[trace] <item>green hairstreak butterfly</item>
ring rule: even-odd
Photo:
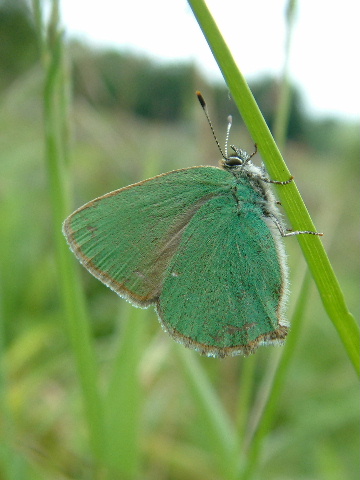
[[[300,231],[287,233],[280,218],[275,198],[269,184],[288,184],[292,178],[284,182],[269,180],[264,169],[252,164],[252,155],[231,145],[234,154],[228,155],[229,122],[224,154],[217,140],[202,95],[196,92],[209,123],[222,156],[220,167],[200,166],[171,171],[109,193],[93,200],[78,209],[64,221],[63,231],[74,254],[88,271],[122,297],[139,307],[154,305],[163,328],[177,341],[207,356],[222,357],[229,355],[250,354],[260,345],[282,343],[288,332],[285,310],[288,287],[288,276],[286,258],[281,237],[305,233],[322,235],[314,232]]]

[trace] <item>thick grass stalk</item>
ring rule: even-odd
[[[64,219],[69,212],[64,167],[64,155],[67,150],[66,142],[64,136],[64,125],[69,120],[63,116],[67,109],[63,103],[65,98],[64,92],[66,88],[65,84],[66,72],[63,55],[63,36],[59,28],[58,11],[58,2],[53,2],[49,26],[44,25],[41,18],[41,7],[38,1],[34,0],[33,4],[39,33],[39,38],[44,42],[40,47],[43,54],[43,62],[45,71],[44,104],[45,150],[49,183],[49,192],[53,221],[53,238],[60,289],[64,306],[64,317],[74,353],[82,389],[86,418],[90,436],[90,443],[95,456],[99,462],[106,447],[104,424],[99,392],[97,386],[97,375],[95,357],[86,312],[84,300],[74,263],[61,231],[61,226]],[[47,27],[47,35],[43,34]]]
[[[278,180],[286,180],[290,177],[290,173],[243,76],[239,70],[215,22],[203,0],[188,0],[190,5],[217,62],[237,106],[247,127],[258,147],[271,178]],[[298,235],[297,238],[320,294],[324,307],[335,327],[351,362],[358,374],[360,373],[360,364],[359,360],[360,346],[359,326],[347,308],[343,294],[319,236]],[[278,186],[277,190],[281,201],[294,230],[316,230],[294,182],[286,186]]]

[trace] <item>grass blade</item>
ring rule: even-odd
[[[291,325],[291,329],[286,342],[282,350],[282,354],[275,373],[267,400],[253,437],[245,439],[249,447],[246,468],[242,474],[241,480],[247,480],[251,479],[258,465],[264,439],[271,428],[272,423],[276,415],[278,401],[282,391],[296,346],[297,340],[299,336],[309,293],[311,282],[311,278],[308,272],[304,279],[292,319]]]
[[[107,419],[108,450],[107,454],[108,464],[118,473],[128,480],[139,478],[140,460],[140,443],[139,438],[142,400],[139,370],[140,360],[143,354],[142,343],[142,334],[144,326],[144,312],[127,303],[122,306],[121,324],[122,328],[121,335],[121,341],[112,366],[113,370],[108,393],[104,407]]]
[[[101,460],[105,447],[104,427],[100,397],[97,385],[97,370],[83,295],[75,268],[75,264],[61,231],[62,223],[69,211],[64,169],[64,154],[67,149],[64,135],[64,125],[68,120],[63,116],[67,109],[64,103],[65,80],[66,76],[63,54],[63,37],[58,22],[58,2],[53,2],[46,38],[42,33],[46,26],[39,24],[41,9],[38,1],[34,1],[34,11],[36,15],[36,25],[42,30],[39,36],[46,44],[41,46],[41,51],[46,53],[43,59],[45,71],[44,106],[45,147],[49,184],[49,192],[53,218],[53,238],[61,293],[64,306],[64,316],[67,322],[67,327],[76,361],[83,394],[83,398],[90,436],[90,443],[96,458]]]
[[[212,457],[216,460],[223,479],[230,480],[235,480],[238,464],[237,445],[237,438],[229,417],[225,411],[218,397],[214,391],[194,352],[189,352],[181,345],[176,345],[176,352],[181,363],[186,380],[198,410],[199,420],[203,426],[204,430],[208,431],[208,440],[211,447]]]
[[[216,60],[247,127],[258,147],[271,178],[278,180],[288,180],[290,174],[250,90],[243,76],[237,66],[212,16],[203,0],[189,0],[190,5]],[[348,310],[344,296],[321,241],[319,237],[307,235],[298,235],[297,238],[314,279],[321,297],[324,307],[333,323],[346,350],[349,358],[358,375],[360,374],[360,364],[359,360],[360,348],[360,342],[359,327],[354,318]],[[285,187],[287,188],[277,186],[277,192],[294,230],[300,229],[314,231],[315,229],[307,210],[294,182]]]

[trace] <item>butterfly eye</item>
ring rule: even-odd
[[[242,159],[237,156],[231,156],[227,158],[224,163],[225,163],[225,165],[230,167],[233,166],[242,165],[243,163]]]

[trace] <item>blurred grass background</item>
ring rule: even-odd
[[[97,370],[97,384],[106,431],[103,440],[106,452],[97,456],[89,439],[89,417],[84,416],[84,400],[59,291],[59,274],[54,252],[54,234],[44,147],[43,98],[44,71],[41,67],[35,26],[23,2],[0,2],[0,95],[1,174],[0,179],[0,307],[1,323],[0,478],[11,479],[206,479],[241,478],[226,470],[227,456],[236,455],[240,464],[248,451],[281,349],[262,348],[251,358],[206,359],[178,346],[163,333],[152,309],[140,310],[131,307],[79,267],[86,300]],[[250,151],[253,145],[222,85],[208,85],[192,65],[160,66],[145,59],[108,51],[93,51],[85,45],[66,44],[72,83],[69,140],[71,164],[66,173],[73,199],[70,211],[96,196],[159,173],[188,166],[217,163],[219,155],[194,94],[196,88],[203,91],[220,139],[225,135],[227,114],[234,114],[232,142]],[[257,478],[282,479],[320,479],[357,478],[359,466],[358,391],[355,375],[332,324],[328,320],[314,288],[310,286],[298,339],[257,468]],[[325,233],[324,242],[352,314],[359,316],[358,202],[359,154],[358,125],[343,123],[335,119],[311,119],[301,108],[301,92],[294,91],[286,148],[283,153],[317,227]],[[295,238],[285,239],[291,271],[292,293],[289,302],[289,319],[294,311],[306,268]],[[276,105],[277,84],[269,78],[250,86],[271,127],[275,113],[270,106]],[[217,442],[215,430],[203,420],[209,407],[226,435],[236,432],[240,455],[224,437]],[[201,408],[200,389],[215,401]],[[217,448],[222,461],[216,458]]]

